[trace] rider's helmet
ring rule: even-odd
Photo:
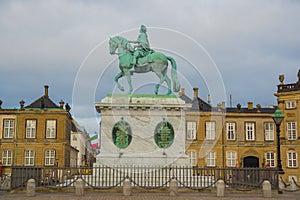
[[[147,30],[147,29],[145,25],[141,25],[140,30],[142,32],[146,32]]]

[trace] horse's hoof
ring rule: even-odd
[[[169,92],[165,95],[171,95],[172,93],[172,91],[167,91]]]

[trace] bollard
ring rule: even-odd
[[[35,180],[33,179],[29,179],[27,182],[27,186],[26,195],[27,197],[31,197],[35,196],[36,189]]]
[[[225,185],[224,181],[220,179],[221,180],[218,180],[216,184],[217,192],[217,197],[224,197],[225,195],[224,196],[225,192]]]
[[[75,188],[75,195],[78,196],[83,196],[84,194],[84,182],[80,177],[77,181],[76,179]]]
[[[264,199],[265,198],[271,198],[272,196],[271,184],[270,183],[268,180],[265,180],[262,185],[262,190]]]
[[[130,196],[132,191],[131,185],[131,181],[129,179],[125,179],[123,183],[123,195],[126,196]]]
[[[178,187],[177,180],[173,179],[170,181],[170,196],[178,196]]]

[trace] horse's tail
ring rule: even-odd
[[[171,57],[167,56],[167,58],[171,63],[172,66],[171,71],[171,76],[173,83],[173,91],[175,92],[179,92],[180,88],[180,85],[177,74],[177,65],[175,60]]]

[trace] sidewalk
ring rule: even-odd
[[[27,197],[25,192],[13,194],[6,192],[0,192],[0,199],[11,200],[21,200],[25,199],[40,200],[116,200],[120,199],[131,200],[155,200],[160,199],[164,200],[175,199],[184,200],[188,199],[193,200],[221,200],[219,199],[226,200],[264,200],[268,199],[287,200],[300,200],[300,192],[293,193],[273,194],[272,198],[263,198],[262,193],[252,194],[225,194],[225,197],[216,197],[216,193],[205,193],[201,192],[189,193],[181,193],[176,197],[170,197],[168,192],[162,193],[134,193],[130,196],[126,197],[121,193],[104,193],[100,192],[89,192],[82,196],[75,196],[75,193],[54,192],[52,193],[47,192],[37,193],[35,197]]]

